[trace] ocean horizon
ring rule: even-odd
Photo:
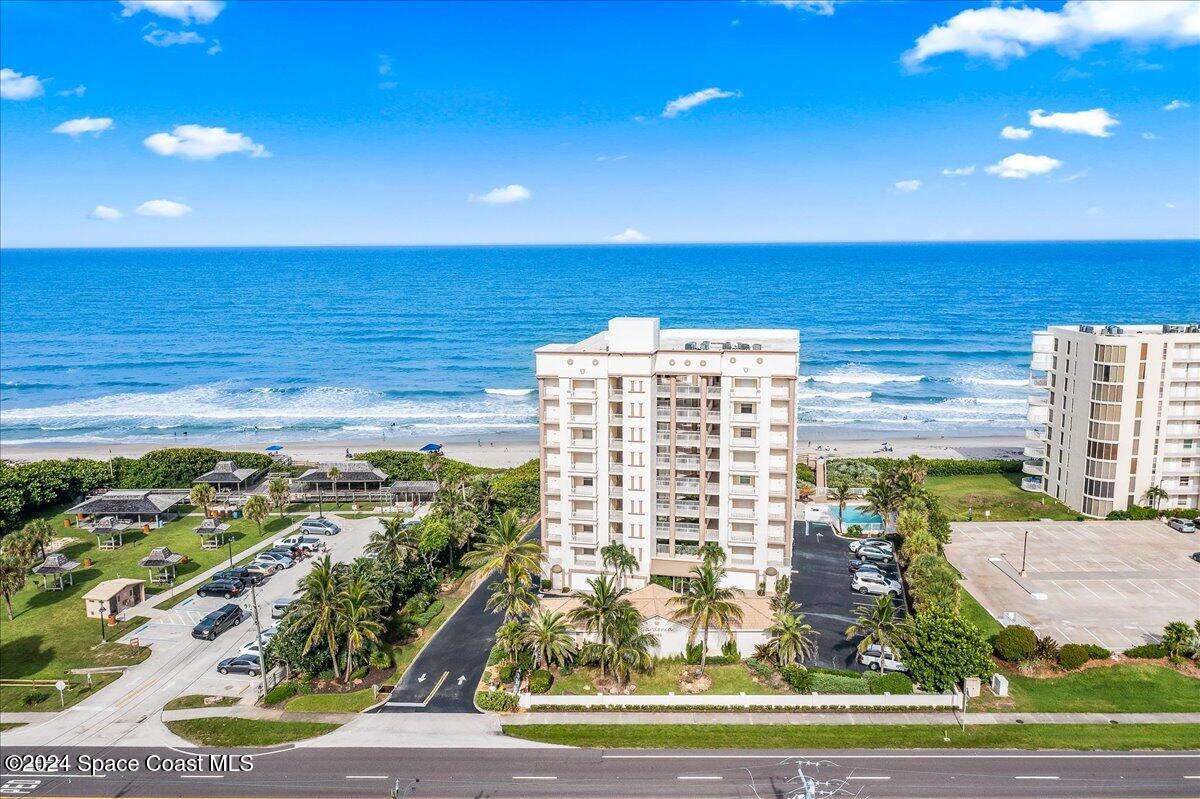
[[[5,444],[155,442],[215,443],[250,437],[282,441],[376,439],[383,435],[429,438],[532,434],[537,422],[532,350],[544,343],[579,340],[603,328],[612,315],[659,315],[664,327],[792,327],[802,334],[798,425],[835,434],[995,435],[1017,433],[1024,424],[1030,332],[1050,324],[1198,321],[1200,242],[1193,240],[1128,241],[591,245],[494,245],[37,249],[0,250],[0,426]]]

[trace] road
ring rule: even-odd
[[[1200,790],[1200,753],[1057,753],[949,751],[862,752],[830,751],[700,751],[552,749],[547,750],[439,749],[415,750],[323,749],[298,747],[255,755],[249,771],[150,772],[147,757],[183,758],[189,753],[167,749],[97,749],[90,754],[112,758],[133,758],[142,768],[135,774],[102,771],[96,776],[67,777],[43,771],[19,774],[5,769],[0,795],[121,797],[386,797],[396,784],[404,797],[659,797],[783,797],[796,788],[785,781],[796,774],[795,757],[826,762],[814,774],[820,780],[846,780],[850,796],[861,790],[861,797],[904,797],[981,799],[988,797],[1195,797]],[[60,748],[56,753],[77,756],[89,750]],[[31,752],[21,748],[5,748],[6,757]]]

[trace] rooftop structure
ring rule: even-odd
[[[326,464],[308,470],[292,482],[306,488],[314,488],[318,485],[326,489],[332,488],[334,482],[330,475],[330,471],[335,468],[341,473],[336,481],[338,488],[348,490],[379,490],[388,479],[386,472],[364,461],[346,461]]]
[[[241,490],[249,486],[262,470],[249,468],[238,468],[233,460],[217,462],[213,469],[197,478],[193,482],[199,484],[210,484],[219,491],[234,491]]]
[[[109,490],[109,491],[88,498],[67,511],[82,516],[116,516],[137,521],[156,521],[174,506],[187,499],[188,493],[183,491],[126,490]]]

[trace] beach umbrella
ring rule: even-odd
[[[438,452],[442,449],[442,445],[435,443],[430,443],[420,448],[420,452]]]
[[[277,452],[282,450],[283,446],[278,444],[274,444],[266,447],[266,452]]]

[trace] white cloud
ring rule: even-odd
[[[895,188],[904,193],[911,193],[917,191],[920,187],[922,185],[920,180],[914,179],[898,181],[894,184]]]
[[[714,100],[741,96],[740,92],[727,91],[714,87],[710,87],[677,98],[667,103],[660,115],[664,118],[675,118],[680,114]]]
[[[103,221],[113,221],[119,219],[123,216],[121,212],[114,208],[102,205],[98,205],[87,215],[93,219]]]
[[[1102,214],[1102,209],[1098,207],[1091,207],[1086,209],[1085,213],[1090,216],[1097,216]]]
[[[472,194],[468,196],[469,201],[480,202],[491,205],[511,204],[528,200],[532,197],[532,191],[519,184],[511,184],[504,187],[497,187],[482,195]]]
[[[1189,102],[1177,99],[1174,99],[1162,107],[1164,111],[1172,111],[1185,109],[1191,107]]]
[[[1090,172],[1090,169],[1086,168],[1078,172],[1072,174],[1066,177],[1062,178],[1060,182],[1072,182],[1087,177]]]
[[[947,53],[960,52],[1001,62],[1010,58],[1024,58],[1030,51],[1045,47],[1055,47],[1068,52],[1079,52],[1097,44],[1114,41],[1143,46],[1158,43],[1171,46],[1200,43],[1200,3],[1195,0],[1070,0],[1058,10],[1049,11],[1035,7],[995,5],[961,11],[944,23],[933,27],[918,39],[912,49],[903,54],[902,61],[909,70],[915,70],[928,59]]]
[[[598,162],[612,162],[625,160],[629,157],[623,154],[621,155],[605,155],[601,154],[596,156],[595,160]]]
[[[790,10],[802,10],[811,13],[824,16],[833,15],[835,8],[835,3],[840,0],[760,0],[766,4],[780,6]]]
[[[383,81],[378,84],[378,88],[382,90],[388,91],[396,88],[398,84],[396,81]]]
[[[222,127],[208,127],[192,124],[175,126],[173,133],[160,132],[152,135],[144,140],[144,146],[163,156],[178,156],[191,160],[209,160],[225,154],[246,153],[255,158],[270,157],[271,153],[244,134],[231,132]]]
[[[975,171],[976,167],[973,165],[956,168],[946,168],[942,169],[941,174],[948,177],[962,177],[972,175]]]
[[[1168,202],[1164,204],[1164,208],[1169,210],[1173,210],[1176,209],[1176,205],[1173,203]]]
[[[1159,137],[1155,133],[1147,131],[1141,134],[1142,139],[1147,140],[1155,140]]]
[[[155,199],[143,203],[136,209],[136,213],[145,216],[174,218],[184,216],[193,210],[190,206],[180,203],[163,199]]]
[[[61,90],[56,93],[58,96],[65,97],[70,96],[83,97],[87,90],[87,86],[80,84],[72,89]]]
[[[1005,126],[1001,131],[1000,136],[1005,139],[1012,140],[1024,140],[1030,138],[1033,132],[1029,129],[1010,126]]]
[[[1082,134],[1095,137],[1109,137],[1113,135],[1109,128],[1120,124],[1119,120],[1113,117],[1104,108],[1095,108],[1088,111],[1047,113],[1041,109],[1036,109],[1029,112],[1029,124],[1034,127],[1058,130],[1065,133]]]
[[[0,98],[12,100],[28,100],[42,95],[44,91],[41,79],[35,75],[25,75],[8,68],[2,68],[0,72]]]
[[[130,17],[144,10],[158,16],[178,20],[186,25],[195,22],[203,25],[212,22],[221,12],[226,4],[221,0],[120,0],[123,7],[122,16]]]
[[[648,241],[650,237],[635,229],[631,228],[627,228],[620,233],[608,237],[608,241],[616,243],[639,243]]]
[[[69,135],[75,137],[85,133],[91,133],[97,135],[113,128],[113,120],[109,118],[98,118],[84,117],[64,122],[55,127],[51,132]]]
[[[378,54],[376,57],[378,74],[382,76],[390,74],[393,66],[393,60],[391,56],[383,54]]]
[[[206,50],[206,54],[212,56],[221,53],[223,48],[218,40],[214,39],[212,45]]]
[[[1017,153],[1004,158],[996,164],[985,168],[986,173],[998,175],[1003,178],[1024,179],[1034,175],[1046,174],[1062,166],[1062,162],[1049,156]]]
[[[159,28],[155,28],[142,37],[145,41],[157,47],[163,48],[178,45],[202,44],[206,42],[205,38],[191,31],[183,31],[177,32]]]

